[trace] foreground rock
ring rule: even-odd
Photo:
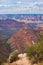
[[[20,54],[18,55],[19,59],[18,61],[17,59],[17,61],[10,64],[11,65],[31,65],[31,64],[27,58],[26,55],[26,53],[22,54]]]

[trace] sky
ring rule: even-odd
[[[43,14],[43,0],[0,0],[0,14]]]

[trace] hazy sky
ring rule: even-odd
[[[9,13],[16,14],[43,14],[43,0],[0,0],[0,13],[4,14],[2,13],[7,14],[5,13],[9,14],[7,13],[11,14]]]

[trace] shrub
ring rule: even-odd
[[[39,43],[29,47],[27,50],[27,56],[31,59],[33,63],[38,62],[39,62],[43,61],[43,43],[41,42],[39,42]]]
[[[38,61],[42,61],[43,59],[43,43],[42,42],[38,42],[40,43],[36,44],[34,49],[37,55],[37,57]]]
[[[34,47],[32,46],[31,46],[27,48],[27,57],[28,55],[31,60],[31,57],[35,55]]]
[[[8,62],[12,63],[12,62],[17,60],[18,58],[19,51],[17,50],[13,51],[15,52],[10,53],[8,60]]]
[[[0,62],[0,65],[2,64],[1,60]]]

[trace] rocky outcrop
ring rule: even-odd
[[[11,65],[31,65],[30,61],[27,59],[26,54],[26,53],[22,54],[19,54],[19,60],[15,62],[11,63]]]
[[[9,43],[13,51],[16,49],[17,49],[22,52],[25,52],[25,49],[29,46],[34,44],[38,42],[38,38],[35,32],[30,28],[24,28],[20,30],[16,33],[14,34],[13,34],[11,38],[6,42]]]

